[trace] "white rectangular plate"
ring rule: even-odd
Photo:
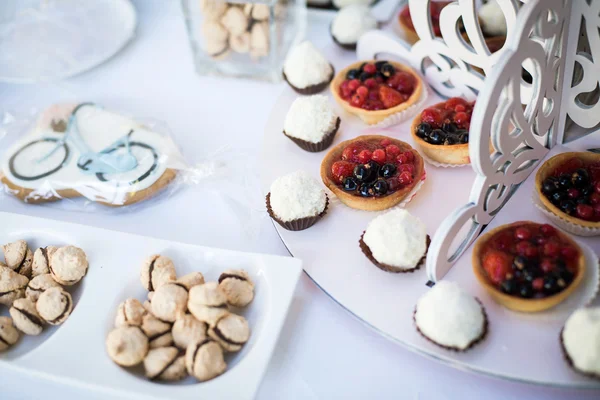
[[[43,335],[24,337],[12,348],[0,354],[0,369],[14,369],[26,374],[92,390],[124,394],[134,398],[155,399],[209,399],[213,398],[250,399],[254,397],[269,361],[283,324],[302,269],[301,261],[293,258],[237,252],[179,243],[73,224],[8,213],[0,213],[0,244],[24,238],[34,250],[38,246],[72,244],[80,247],[86,251],[90,265],[87,275],[77,287],[70,289],[75,301],[73,313],[62,326],[45,328]],[[195,271],[202,271],[207,281],[218,279],[221,272],[229,268],[244,268],[255,283],[255,300],[240,313],[248,319],[252,332],[251,339],[238,354],[225,356],[229,369],[222,375],[208,382],[200,383],[191,378],[175,384],[157,383],[145,379],[140,367],[133,371],[121,368],[110,360],[105,350],[105,338],[113,326],[117,305],[127,297],[135,297],[141,301],[145,300],[147,294],[139,279],[140,266],[144,258],[156,252],[173,258],[178,276]],[[0,315],[8,315],[7,307],[0,306]]]

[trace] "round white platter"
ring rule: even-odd
[[[27,0],[19,2],[9,2],[0,8],[0,81],[12,83],[30,83],[59,80],[76,75],[99,65],[113,56],[128,43],[134,34],[137,21],[135,9],[129,0],[97,0],[83,2],[79,0]]]
[[[330,192],[330,207],[324,218],[311,228],[298,232],[290,232],[274,224],[290,253],[295,257],[302,258],[305,271],[329,296],[360,320],[385,336],[415,351],[459,368],[517,381],[574,388],[600,388],[600,383],[573,373],[564,361],[559,346],[559,332],[571,311],[585,304],[597,291],[598,275],[597,257],[587,244],[597,247],[597,243],[577,239],[587,255],[589,275],[584,285],[565,302],[551,311],[529,315],[512,312],[494,303],[478,284],[472,273],[469,248],[444,279],[458,282],[465,289],[479,298],[485,306],[490,322],[489,334],[484,341],[465,353],[450,352],[433,345],[419,335],[413,325],[412,315],[418,298],[429,289],[424,267],[412,274],[390,274],[377,269],[360,251],[358,241],[367,224],[379,213],[354,210],[344,205]],[[297,95],[287,87],[277,101],[266,126],[261,168],[263,189],[266,195],[273,180],[284,174],[303,169],[320,181],[319,170],[322,159],[327,152],[307,153],[282,134],[284,119],[291,104]],[[424,185],[406,208],[425,222],[432,237],[441,222],[452,210],[466,203],[475,176],[472,168],[439,168],[426,164],[427,178]],[[342,141],[364,134],[376,133],[393,137],[414,145],[409,134],[410,121],[385,129],[369,128],[357,118],[345,113],[327,92],[329,96],[343,122],[332,146]],[[526,181],[487,229],[497,224],[523,219],[545,222],[543,215],[535,210],[530,200],[530,182]],[[344,51],[332,45],[323,50],[338,72],[356,59],[353,53]],[[427,105],[442,101],[430,90]]]

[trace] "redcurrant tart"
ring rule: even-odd
[[[343,142],[332,148],[322,161],[321,168],[321,177],[325,185],[345,204],[350,207],[363,210],[376,211],[387,209],[401,202],[425,176],[423,160],[419,153],[408,144],[393,138],[376,135],[367,135]],[[402,164],[397,160],[402,158]]]
[[[549,225],[526,221],[521,221],[493,229],[479,238],[473,250],[472,259],[474,272],[479,282],[498,303],[510,309],[523,312],[538,312],[555,306],[567,298],[577,287],[583,278],[585,267],[584,256],[579,246],[568,236]]]

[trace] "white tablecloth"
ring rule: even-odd
[[[381,337],[343,310],[304,275],[299,286],[275,353],[258,394],[257,399],[497,399],[518,398],[558,399],[563,398],[598,399],[598,392],[570,391],[504,381],[454,369],[416,354]],[[168,122],[178,142],[192,160],[226,145],[260,158],[263,129],[274,102],[284,86],[242,80],[209,78],[195,75],[179,1],[139,0],[135,2],[139,15],[138,37],[122,52],[103,66],[62,83],[61,88],[98,103],[105,103]],[[223,196],[200,188],[183,191],[160,205],[144,208],[135,213],[114,215],[66,212],[55,209],[23,205],[15,201],[0,201],[0,211],[29,214],[184,242],[234,249],[287,255],[268,217],[260,220],[260,233],[251,239],[239,229],[242,216],[233,215]],[[26,379],[15,373],[3,373],[0,377],[0,400],[47,398],[105,400],[107,396],[44,381]],[[0,113],[6,104],[18,102],[27,105],[29,99],[52,98],[55,85],[21,86],[0,84]],[[328,28],[332,13],[310,12],[308,37],[319,47],[329,42]]]

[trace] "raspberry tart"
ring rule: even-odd
[[[340,125],[340,119],[334,112],[327,96],[321,95],[315,95],[306,97],[299,97],[292,104],[286,116],[283,134],[304,150],[311,152],[316,152],[323,151],[331,145]]]
[[[600,380],[600,307],[587,307],[576,310],[567,320],[561,332],[560,338],[561,348],[569,366],[579,373]]]
[[[569,152],[559,154],[545,161],[536,174],[535,187],[539,197],[545,207],[563,220],[582,227],[598,230],[600,235],[600,154],[589,152]]]
[[[436,345],[448,350],[464,352],[483,340],[487,334],[488,328],[488,320],[484,309],[479,300],[466,292],[456,282],[440,281],[418,299],[413,318],[417,331],[425,338]]]
[[[292,49],[285,60],[283,67],[283,77],[293,90],[300,94],[307,95],[319,93],[325,89],[334,76],[334,68],[318,49],[309,41],[304,41]]]
[[[321,168],[321,177],[324,183],[343,203],[352,208],[370,211],[378,211],[386,209],[398,204],[410,194],[420,181],[425,179],[425,173],[423,160],[419,153],[406,143],[392,138],[376,135],[365,135],[341,143],[332,148],[322,161]]]
[[[520,221],[511,224],[498,227],[481,236],[475,245],[472,256],[474,274],[480,283],[488,292],[495,301],[512,310],[524,312],[538,312],[555,306],[567,298],[582,281],[585,270],[585,260],[581,249],[571,238],[550,225],[526,221]]]
[[[423,222],[403,209],[394,209],[373,219],[369,224],[359,241],[360,248],[367,258],[376,266],[386,272],[401,273],[413,272],[420,268],[425,260],[430,240]]]
[[[469,130],[472,113],[475,104],[459,97],[455,97],[431,106],[422,111],[413,121],[411,128],[411,133],[417,145],[426,157],[432,160],[443,164],[464,165],[470,163],[469,150]]]
[[[372,61],[358,62],[349,66],[338,74],[331,83],[331,90],[335,99],[346,111],[359,117],[367,124],[372,125],[380,122],[392,115],[403,111],[418,102],[424,89],[421,78],[410,68],[400,63],[388,61]]]

